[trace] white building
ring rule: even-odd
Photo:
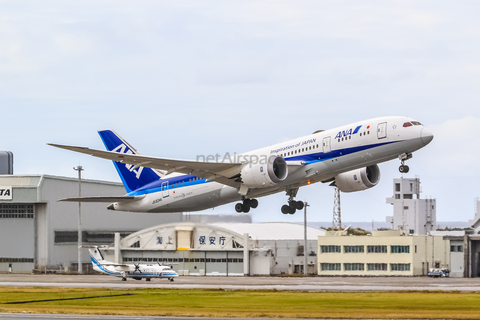
[[[431,231],[436,230],[436,199],[420,199],[420,195],[421,191],[419,178],[402,178],[398,179],[394,179],[393,188],[393,197],[387,199],[387,203],[393,204],[393,216],[387,216],[387,223],[391,223],[391,228],[395,230],[399,229],[404,231],[408,234],[426,235]]]
[[[474,229],[474,234],[480,234],[480,201],[477,197],[476,201],[475,210],[475,214],[473,219],[471,220],[469,220],[469,225],[473,227]]]
[[[304,261],[304,225],[293,223],[263,223],[259,224],[243,223],[200,223],[184,222],[159,225],[139,231],[121,239],[117,235],[114,245],[103,249],[107,260],[128,263],[142,262],[161,263],[173,263],[172,267],[181,275],[212,276],[217,275],[266,275],[303,273]],[[307,255],[308,273],[316,274],[317,254],[317,238],[324,235],[325,231],[311,227],[307,227]]]
[[[449,241],[443,239],[443,236],[406,236],[401,229],[390,231],[373,231],[371,236],[348,236],[346,231],[337,232],[333,231],[327,232],[326,236],[318,238],[318,275],[353,276],[408,276],[427,275],[429,267],[448,268],[450,264],[450,257],[448,253]]]

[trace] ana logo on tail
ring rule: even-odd
[[[126,145],[125,144],[121,144],[111,151],[114,152],[115,152],[127,154],[134,154],[134,152],[132,150],[128,149]],[[135,168],[135,165],[125,164],[126,169],[136,174],[136,178],[139,179],[142,171],[143,171],[144,168],[142,167]]]

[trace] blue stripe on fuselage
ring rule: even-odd
[[[108,270],[100,263],[94,258],[91,255],[91,261],[103,272],[112,275],[121,275],[120,273],[112,272]]]
[[[203,179],[190,175],[181,175],[183,176],[178,176],[170,178],[159,179],[159,180],[148,184],[134,191],[127,194],[127,196],[135,196],[153,193],[162,191],[162,184],[168,181],[168,190],[174,190],[183,187],[198,185],[207,183],[212,182],[211,180]]]
[[[179,188],[208,183],[213,182],[212,180],[200,179],[198,177],[190,175],[183,175],[170,178],[164,178],[150,183],[127,194],[127,196],[135,196],[153,193],[162,191],[162,184],[168,181],[168,190],[174,190]],[[330,159],[337,158],[365,150],[389,144],[395,143],[401,141],[392,141],[394,142],[389,142],[367,145],[342,149],[332,150],[326,153],[320,152],[295,156],[286,157],[285,161],[303,161],[307,164],[315,163],[325,161]],[[358,126],[355,130],[359,129]]]

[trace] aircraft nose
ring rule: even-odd
[[[430,143],[433,139],[433,133],[429,130],[427,128],[423,127],[420,134],[421,140],[424,145],[426,145]]]

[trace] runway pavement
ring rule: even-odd
[[[217,277],[183,276],[176,278],[173,283],[163,279],[153,279],[149,282],[130,279],[123,283],[120,278],[104,275],[42,275],[20,274],[0,274],[0,286],[28,287],[32,286],[43,287],[105,288],[123,289],[128,288],[164,288],[187,289],[197,288],[201,289],[252,290],[263,290],[314,291],[334,291],[338,292],[345,291],[436,291],[480,291],[480,278],[439,278],[417,277],[247,277]]]

